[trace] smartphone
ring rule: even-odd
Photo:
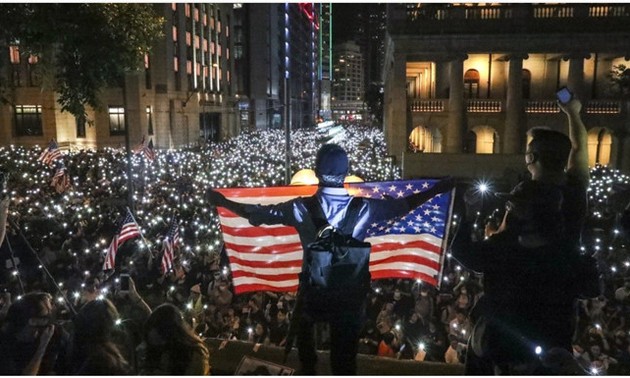
[[[559,102],[564,105],[570,102],[573,97],[573,93],[566,88],[567,87],[562,87],[556,92],[556,96]]]
[[[121,274],[120,277],[120,291],[129,291],[130,289],[130,284],[129,282],[130,278],[129,274]]]

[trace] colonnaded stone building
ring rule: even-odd
[[[566,116],[556,106],[555,93],[561,86],[568,86],[583,102],[583,118],[587,126],[590,165],[598,163],[630,171],[630,102],[612,83],[610,73],[621,65],[630,67],[630,4],[522,4],[487,5],[441,4],[388,4],[386,50],[383,78],[385,83],[384,128],[389,149],[402,165],[404,176],[441,176],[447,174],[463,177],[496,177],[523,170],[527,130],[538,125],[568,132]]]

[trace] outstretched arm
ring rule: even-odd
[[[223,194],[211,188],[206,191],[206,198],[212,205],[224,207],[242,217],[247,219],[249,218],[249,214],[246,209],[246,205],[227,199]]]
[[[582,105],[579,100],[574,98],[570,102],[564,105],[558,102],[560,109],[568,116],[569,136],[572,146],[569,156],[567,167],[567,174],[577,177],[582,184],[587,188],[589,181],[588,152],[587,147],[587,133],[586,128],[581,118],[580,113]]]

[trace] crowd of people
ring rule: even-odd
[[[263,292],[235,295],[227,257],[223,251],[218,219],[202,195],[207,187],[252,187],[284,184],[284,135],[278,131],[253,132],[231,140],[194,149],[159,151],[155,162],[135,155],[132,170],[134,212],[143,237],[124,244],[119,251],[115,273],[103,271],[103,259],[108,245],[117,228],[116,222],[128,206],[125,152],[117,149],[71,151],[62,155],[73,185],[61,194],[49,185],[55,170],[36,160],[42,150],[11,146],[0,149],[1,168],[8,173],[8,217],[19,229],[9,226],[2,250],[0,321],[0,372],[6,374],[191,374],[209,373],[211,360],[204,338],[240,340],[280,347],[285,345],[296,299],[294,293]],[[482,278],[446,256],[439,289],[418,281],[388,279],[373,281],[367,302],[367,321],[361,332],[359,352],[383,357],[464,364],[467,340],[472,328],[469,311],[483,293]],[[574,316],[578,326],[573,337],[573,352],[587,370],[596,374],[622,374],[630,372],[630,267],[624,232],[615,226],[617,208],[604,208],[598,189],[591,201],[590,215],[583,241],[585,252],[596,255],[602,274],[602,296],[580,301]],[[339,143],[349,152],[351,173],[369,181],[396,179],[401,175],[388,162],[383,134],[375,129],[349,125]],[[292,171],[313,167],[315,154],[324,137],[315,131],[297,130],[292,136]],[[164,275],[160,268],[161,243],[174,216],[180,223],[181,240],[173,270]],[[602,166],[592,171],[592,188],[628,179]],[[316,331],[318,349],[330,347],[330,332],[323,324]],[[129,290],[120,290],[120,272],[131,275]],[[455,214],[453,220],[456,229],[462,214]]]

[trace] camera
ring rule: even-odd
[[[129,283],[130,278],[129,274],[121,274],[120,277],[120,291],[122,292],[126,292],[130,290],[130,281]]]
[[[559,102],[564,105],[569,103],[573,97],[573,93],[567,88],[566,87],[562,87],[556,92],[556,96]]]

